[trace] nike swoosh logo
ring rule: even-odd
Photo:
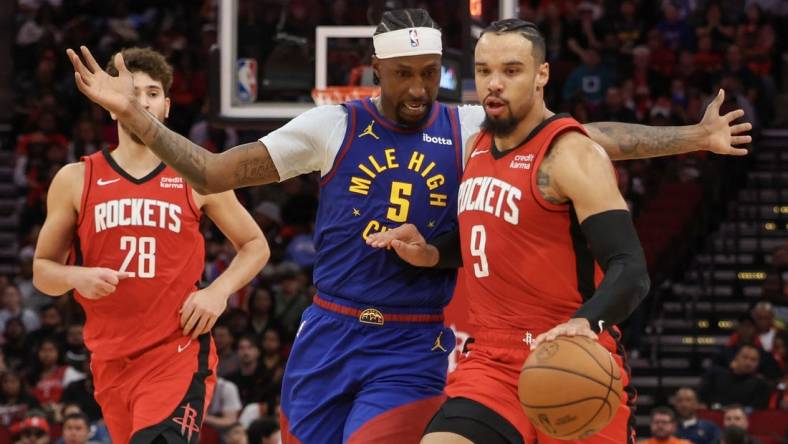
[[[489,152],[489,150],[476,150],[471,153],[471,158],[472,158],[478,155]]]
[[[192,342],[191,338],[184,346],[178,345],[178,352],[180,353],[188,347]]]
[[[99,178],[97,181],[97,185],[102,186],[114,183],[119,181],[120,179],[121,178],[117,178],[112,180],[106,180]]]
[[[604,331],[604,327],[605,321],[603,320],[599,320],[598,323],[599,331],[600,333]]]

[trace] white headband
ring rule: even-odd
[[[379,34],[373,36],[373,42],[375,50],[375,56],[380,59],[386,59],[396,57],[421,55],[424,54],[442,54],[441,32],[437,29],[425,27],[416,27],[391,31]]]

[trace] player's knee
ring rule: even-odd
[[[476,444],[470,440],[460,435],[448,432],[435,432],[426,434],[420,442],[420,444]]]

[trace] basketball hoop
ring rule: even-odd
[[[340,104],[348,101],[360,99],[373,96],[379,96],[380,88],[376,86],[329,86],[321,89],[313,88],[311,95],[316,105]]]

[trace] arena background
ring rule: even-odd
[[[42,295],[33,286],[30,278],[36,236],[44,217],[46,192],[54,173],[63,165],[118,141],[115,124],[108,114],[82,97],[75,86],[65,49],[83,44],[91,48],[101,64],[116,50],[130,46],[150,46],[165,54],[175,70],[169,126],[213,152],[258,138],[314,105],[313,88],[340,85],[370,86],[371,27],[388,8],[425,7],[442,27],[445,51],[441,100],[454,103],[476,101],[470,59],[479,30],[498,17],[519,17],[538,23],[546,37],[551,76],[546,98],[552,110],[570,112],[579,121],[615,120],[650,125],[683,125],[698,122],[705,106],[721,86],[727,91],[722,111],[744,108],[755,139],[746,158],[717,156],[704,153],[615,163],[622,193],[630,206],[648,259],[653,288],[646,301],[623,327],[635,386],[639,436],[648,437],[651,408],[671,404],[680,386],[697,389],[706,408],[700,415],[721,423],[720,408],[728,390],[703,377],[724,374],[737,346],[752,342],[760,349],[760,363],[756,377],[767,382],[769,398],[751,401],[750,433],[765,443],[783,442],[788,423],[786,333],[783,327],[788,319],[788,2],[778,0],[664,0],[594,1],[430,0],[17,0],[0,2],[0,442],[57,442],[64,409],[77,405],[91,419],[95,442],[109,442],[92,395],[87,355],[81,339],[83,313],[70,295],[55,299]],[[279,384],[301,311],[310,303],[314,247],[311,239],[317,202],[317,175],[298,177],[276,185],[238,190],[237,195],[253,213],[272,247],[272,261],[251,284],[232,297],[215,332],[221,355],[221,383],[202,440],[207,443],[220,442],[223,426],[239,417],[252,442],[275,442]],[[210,283],[231,261],[233,249],[216,228],[206,221],[203,227],[208,249],[204,280]],[[460,339],[472,333],[464,322],[464,302],[460,294],[447,311]],[[252,375],[238,372],[239,361],[259,361]],[[43,430],[37,441],[24,441],[18,430]],[[237,337],[250,334],[255,344],[237,348]],[[315,95],[320,101],[336,100],[342,96],[324,92]]]

